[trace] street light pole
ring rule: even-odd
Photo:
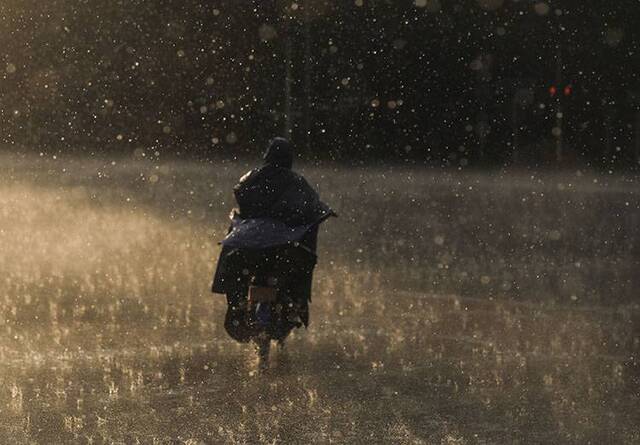
[[[635,124],[636,130],[636,169],[640,164],[640,110],[636,110],[636,126]]]
[[[287,14],[285,18],[285,84],[284,88],[285,96],[285,108],[284,112],[285,116],[285,124],[284,133],[287,138],[291,138],[293,125],[292,120],[292,70],[293,56],[292,58],[293,49],[290,35],[291,27],[291,17]]]
[[[304,93],[305,97],[304,102],[304,114],[303,118],[304,122],[305,146],[308,155],[311,151],[311,115],[310,117],[311,109],[311,72],[312,68],[311,63],[311,41],[310,22],[311,18],[310,9],[310,0],[304,0],[304,12],[303,10],[304,28]]]
[[[563,123],[564,117],[563,113],[562,100],[563,94],[556,94],[555,109],[555,126],[553,130],[553,133],[556,139],[556,145],[555,154],[557,163],[561,163],[563,160],[563,147],[564,129]],[[562,54],[561,46],[558,41],[556,48],[556,85],[560,86],[563,85],[563,77]]]
[[[519,163],[520,157],[519,128],[520,124],[518,120],[518,109],[519,105],[517,96],[517,92],[512,99],[512,120],[513,142],[513,161],[516,165]]]

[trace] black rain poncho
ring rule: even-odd
[[[235,291],[238,284],[243,282],[243,264],[258,252],[270,249],[278,253],[293,246],[300,247],[295,255],[304,256],[295,263],[305,269],[300,271],[289,270],[289,273],[304,278],[304,283],[297,283],[301,294],[299,297],[310,301],[312,271],[315,264],[315,254],[318,224],[334,214],[328,206],[320,201],[319,196],[303,177],[287,168],[271,164],[267,164],[247,173],[233,189],[238,205],[238,211],[233,214],[229,233],[221,243],[223,247],[217,266],[212,288],[213,292],[228,294]],[[243,256],[237,255],[242,250]]]

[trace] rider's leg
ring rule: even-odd
[[[237,341],[242,342],[249,342],[255,334],[255,330],[254,323],[252,323],[253,317],[250,316],[246,296],[240,291],[227,294],[227,301],[228,305],[224,323],[225,329],[230,336]]]

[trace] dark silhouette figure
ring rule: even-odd
[[[274,138],[265,153],[263,165],[246,173],[234,188],[234,194],[239,207],[232,212],[230,232],[222,242],[223,247],[218,262],[212,288],[213,292],[226,294],[228,307],[225,319],[225,329],[231,337],[240,342],[262,339],[283,341],[293,328],[309,324],[309,312],[308,305],[311,299],[312,274],[316,261],[316,250],[318,227],[326,218],[336,214],[327,206],[321,202],[317,193],[302,176],[292,171],[293,151],[291,144],[284,138]],[[275,288],[276,300],[268,304],[262,303],[254,304],[249,297],[249,287]]]

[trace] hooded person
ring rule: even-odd
[[[281,137],[275,137],[270,143],[263,157],[265,165],[270,165],[272,166],[291,170],[293,162],[293,149],[289,141]]]
[[[235,186],[233,190],[238,207],[232,215],[232,225],[230,233],[221,244],[243,248],[264,248],[296,241],[324,219],[332,214],[331,209],[321,202],[317,193],[302,176],[292,171],[293,157],[293,148],[285,138],[274,138],[263,155],[263,165],[246,173]],[[315,244],[307,246],[315,250]]]
[[[276,269],[287,283],[278,286],[295,304],[297,315],[304,325],[308,325],[308,303],[311,298],[312,272],[316,262],[317,233],[319,224],[334,213],[328,206],[320,201],[318,194],[302,176],[292,171],[293,161],[293,148],[289,141],[283,138],[275,138],[270,143],[263,156],[263,164],[245,174],[235,186],[233,190],[238,206],[232,213],[229,233],[221,243],[223,247],[218,262],[212,286],[212,292],[226,294],[229,305],[225,325],[229,334],[238,341],[249,341],[254,334],[248,325],[242,321],[243,299],[248,285],[245,271],[269,268]],[[292,325],[282,333],[272,333],[274,337],[287,335],[289,330],[297,326]],[[289,258],[287,262],[272,260],[275,258]]]
[[[284,138],[274,138],[263,155],[263,165],[250,171],[241,178],[239,182],[234,188],[234,195],[238,204],[238,217],[242,220],[250,220],[260,218],[268,218],[276,220],[290,227],[299,227],[314,223],[331,210],[320,201],[316,192],[303,177],[292,171],[293,157],[293,149],[290,143]]]

